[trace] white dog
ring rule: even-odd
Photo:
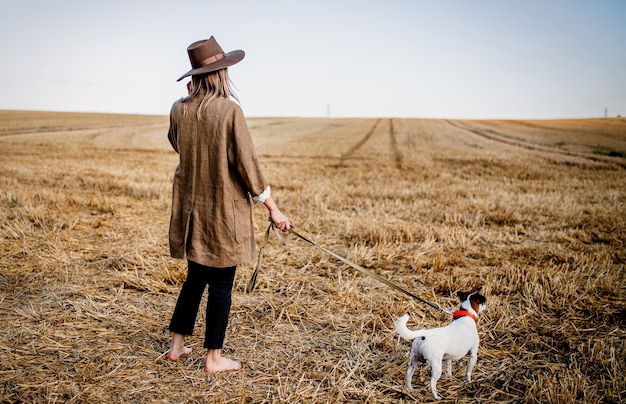
[[[447,376],[452,377],[451,361],[461,359],[469,353],[470,354],[467,364],[466,380],[470,383],[472,370],[477,360],[477,353],[479,345],[479,337],[477,332],[476,321],[480,313],[486,308],[486,298],[478,293],[472,293],[458,292],[457,294],[461,301],[461,308],[453,314],[453,320],[445,327],[412,331],[406,326],[409,315],[405,314],[395,322],[396,329],[399,335],[408,340],[414,340],[410,354],[409,365],[406,375],[405,388],[412,390],[411,381],[418,361],[423,363],[428,362],[431,368],[431,378],[430,382],[432,394],[436,400],[442,399],[437,393],[437,383],[442,374],[442,361],[446,361]]]

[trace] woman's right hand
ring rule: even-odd
[[[279,229],[284,232],[288,232],[291,228],[291,225],[288,218],[279,210],[276,204],[271,196],[264,201],[264,204],[268,210],[270,214],[270,218],[275,227]]]
[[[288,232],[291,228],[291,225],[288,218],[279,210],[277,208],[274,212],[270,212],[270,217],[274,226],[284,232]]]

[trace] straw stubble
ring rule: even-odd
[[[171,180],[177,158],[166,141],[167,117],[37,113],[0,111],[0,255],[0,360],[1,402],[406,402],[431,400],[426,366],[416,371],[413,393],[403,389],[410,344],[396,337],[392,320],[409,311],[411,328],[442,326],[450,318],[403,295],[294,238],[270,237],[255,292],[244,293],[254,264],[239,266],[225,352],[243,363],[241,372],[212,376],[203,373],[203,308],[190,341],[194,353],[174,364],[165,358],[170,336],[166,329],[187,266],[166,256]],[[456,121],[405,119],[264,119],[248,120],[275,199],[301,232],[327,248],[448,309],[456,308],[455,291],[481,288],[489,307],[478,323],[481,345],[472,383],[463,382],[464,360],[454,364],[454,378],[439,381],[439,391],[449,402],[619,402],[625,400],[624,255],[626,204],[626,122],[622,119],[543,121]],[[268,220],[265,210],[255,207],[255,228],[260,242]]]

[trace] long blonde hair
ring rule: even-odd
[[[188,96],[183,99],[184,109],[184,115],[187,116],[187,102],[188,102],[204,94],[203,98],[196,113],[197,120],[201,120],[202,112],[211,101],[219,97],[232,98],[239,102],[237,97],[232,89],[233,85],[228,75],[228,69],[224,68],[216,71],[205,74],[192,76],[191,88]]]

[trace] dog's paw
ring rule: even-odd
[[[435,391],[432,392],[434,399],[438,400],[442,400],[444,398]]]

